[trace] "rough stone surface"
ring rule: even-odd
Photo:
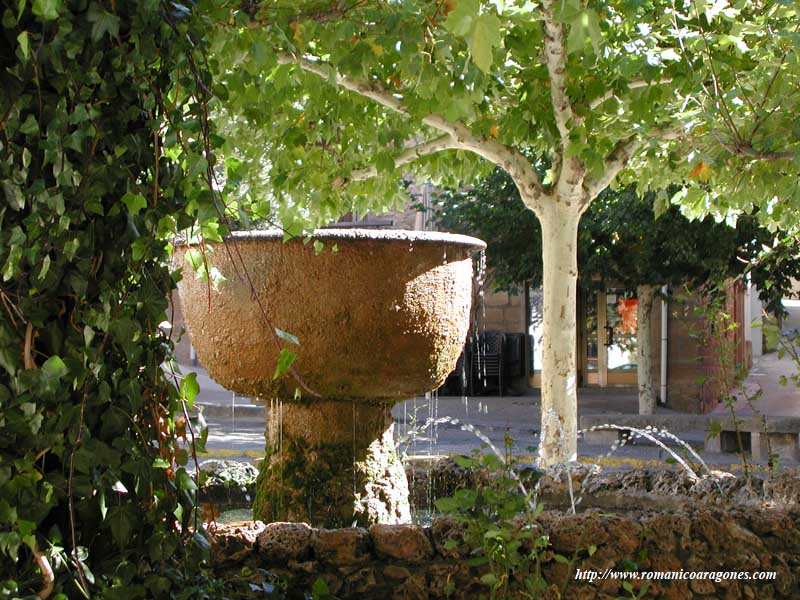
[[[800,598],[800,508],[777,510],[752,508],[727,510],[688,507],[678,512],[634,512],[622,514],[594,511],[573,515],[545,511],[537,521],[537,533],[550,536],[550,546],[541,555],[540,565],[548,587],[542,598],[607,600],[632,596],[622,588],[622,579],[575,580],[575,569],[591,570],[621,569],[624,561],[634,561],[640,571],[776,571],[777,579],[770,581],[653,580],[644,597],[673,600],[757,598],[761,600]],[[444,540],[453,539],[454,523],[450,518],[443,523],[436,520],[431,527],[373,525],[368,534],[364,529],[316,530],[300,525],[282,522],[264,526],[255,545],[253,532],[239,524],[219,528],[214,541],[216,559],[226,547],[234,554],[214,563],[237,574],[247,565],[254,573],[263,568],[287,580],[290,598],[301,598],[319,576],[326,581],[331,593],[342,600],[429,599],[472,599],[490,595],[487,586],[480,582],[488,567],[471,565],[465,558],[474,549],[467,547],[456,553],[442,553]],[[524,583],[512,576],[507,598],[523,598]],[[556,559],[556,554],[569,558],[571,565]],[[242,552],[249,545],[259,551]],[[633,583],[634,590],[640,589],[641,581]]]
[[[347,528],[345,529],[329,530],[323,529],[319,530],[314,542],[314,554],[319,560],[347,566],[368,560],[371,552],[371,541],[368,531],[363,528]]]
[[[398,523],[411,521],[405,470],[395,452],[390,404],[318,401],[308,406],[289,403],[268,409],[267,457],[262,464],[257,486],[254,516],[267,521],[300,521],[323,527],[343,527],[354,523],[364,526],[374,523]]]
[[[213,289],[195,277],[183,277],[178,287],[191,340],[207,372],[224,387],[245,395],[293,400],[297,383],[290,377],[272,380],[280,348],[245,279],[239,276],[241,256],[261,305],[271,324],[298,337],[301,345],[290,348],[298,355],[294,367],[308,387],[324,398],[340,400],[400,400],[438,387],[454,367],[468,330],[472,291],[472,254],[484,244],[473,238],[443,234],[430,235],[420,232],[345,232],[338,230],[316,232],[314,237],[327,245],[321,253],[299,239],[284,243],[279,236],[261,232],[245,232],[228,241],[229,253],[220,245],[211,245],[210,260],[226,279]],[[182,263],[189,246],[176,247],[176,259]]]
[[[423,527],[416,525],[386,525],[378,524],[370,527],[369,533],[376,551],[379,555],[394,559],[416,564],[421,563],[431,558],[434,553],[432,544],[427,532]]]
[[[465,527],[464,523],[455,519],[447,517],[442,517],[433,521],[430,528],[435,550],[441,556],[448,559],[466,558],[471,550],[463,542],[465,531]],[[458,544],[453,547],[448,547],[448,541],[451,545],[454,543]]]
[[[304,523],[277,523],[269,523],[257,536],[256,545],[260,554],[270,563],[286,564],[290,561],[302,561],[311,556],[311,550],[316,531]]]
[[[204,476],[203,484],[199,490],[201,502],[220,504],[243,504],[252,502],[254,485],[258,476],[258,470],[254,465],[245,462],[228,460],[214,460],[204,461],[200,466],[201,471]]]
[[[213,379],[236,393],[274,399],[268,414],[268,450],[256,492],[255,516],[267,520],[303,520],[318,526],[401,522],[409,519],[407,482],[391,441],[391,403],[439,387],[456,364],[469,327],[473,276],[471,254],[486,246],[482,241],[464,236],[425,232],[333,230],[315,232],[313,238],[327,245],[322,250],[297,238],[284,243],[279,232],[242,232],[233,236],[223,245],[208,245],[204,255],[225,278],[214,287],[192,276],[180,280],[179,291],[187,327],[197,354]],[[289,347],[296,356],[290,377],[273,378],[282,347]],[[277,338],[273,326],[296,337],[299,344]],[[183,262],[191,245],[177,247],[176,260]],[[370,425],[358,427],[365,419],[355,419],[357,403]]]
[[[212,559],[215,564],[235,564],[248,558],[254,551],[258,536],[266,526],[262,521],[249,521],[251,522],[232,523],[214,531],[210,538],[212,542]]]

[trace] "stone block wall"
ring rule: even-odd
[[[483,308],[477,307],[477,318],[479,330],[493,330],[508,333],[526,333],[526,320],[524,295],[521,291],[517,293],[500,292],[487,289],[484,293]]]
[[[540,554],[540,567],[549,588],[539,597],[590,600],[608,600],[632,595],[623,588],[623,579],[575,580],[576,569],[603,572],[607,569],[620,569],[624,561],[633,561],[641,571],[744,572],[775,571],[776,579],[765,581],[691,579],[651,580],[645,598],[673,599],[800,598],[800,510],[688,508],[684,511],[615,514],[590,511],[576,515],[544,512],[533,525],[535,536],[549,535],[550,546]],[[302,598],[319,577],[325,581],[331,593],[338,599],[385,600],[474,599],[490,592],[480,578],[488,572],[487,566],[472,566],[469,561],[476,551],[462,542],[462,524],[450,519],[436,519],[430,527],[415,525],[374,525],[369,528],[324,530],[297,523],[245,523],[220,527],[214,536],[213,555],[218,570],[240,573],[245,565],[254,573],[271,572],[287,581],[291,597]],[[524,583],[513,579],[506,598],[523,598]],[[641,581],[631,581],[634,590],[640,589]]]

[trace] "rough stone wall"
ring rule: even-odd
[[[757,509],[724,511],[710,507],[684,511],[616,514],[588,511],[578,515],[544,512],[534,525],[537,535],[549,535],[550,546],[541,556],[541,572],[550,587],[541,598],[610,600],[619,597],[630,597],[618,579],[575,580],[576,569],[600,571],[618,568],[622,560],[635,561],[641,571],[776,571],[775,581],[727,581],[692,580],[652,581],[644,597],[676,600],[708,598],[731,599],[800,598],[800,509],[784,511]],[[239,573],[244,565],[257,574],[261,568],[286,579],[293,597],[302,598],[319,576],[326,582],[331,593],[340,599],[379,600],[474,599],[489,591],[479,578],[488,572],[485,566],[471,566],[468,561],[473,549],[461,543],[447,544],[449,540],[461,541],[461,524],[449,519],[436,519],[430,528],[417,525],[374,525],[368,529],[358,528],[323,530],[296,523],[245,523],[218,528],[212,552],[218,568]],[[515,580],[506,598],[524,598],[522,583]],[[569,558],[568,562],[556,559],[556,554]],[[635,591],[641,583],[632,582]],[[590,556],[589,546],[596,548]]]
[[[514,294],[504,292],[485,290],[482,309],[477,307],[477,318],[479,330],[493,330],[508,333],[526,333],[526,320],[524,302],[524,296],[522,292]]]

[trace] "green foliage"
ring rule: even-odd
[[[666,205],[659,216],[655,214],[660,200],[668,196],[666,192],[638,195],[632,187],[621,190],[606,190],[591,204],[582,218],[578,236],[578,261],[584,285],[593,285],[596,277],[622,284],[634,289],[641,284],[660,285],[716,285],[728,278],[749,274],[770,312],[782,312],[781,298],[792,295],[792,280],[800,274],[800,241],[793,235],[776,236],[752,217],[739,217],[735,227],[706,218],[692,221],[682,215],[678,207]],[[436,220],[443,229],[476,235],[488,242],[487,261],[499,289],[513,289],[527,281],[541,283],[542,271],[541,229],[537,220],[524,205],[513,182],[502,170],[496,169],[471,188],[464,190],[445,190],[436,197]]]
[[[778,358],[782,359],[787,356],[795,366],[795,372],[787,376],[781,376],[780,385],[791,386],[800,388],[800,331],[796,330],[788,332],[783,332],[778,326],[775,320],[768,320],[763,326],[764,334],[768,348],[777,349]]]
[[[678,5],[670,1],[585,3],[575,0],[552,3],[554,23],[565,28],[565,90],[575,117],[569,123],[569,146],[564,148],[556,123],[543,29],[549,3],[500,3],[476,0],[377,2],[322,6],[318,2],[281,0],[261,5],[220,3],[213,11],[215,88],[226,105],[220,112],[227,140],[223,153],[235,162],[236,208],[248,206],[292,231],[324,222],[347,210],[381,210],[400,201],[397,184],[404,173],[447,185],[472,181],[487,170],[471,152],[442,152],[424,156],[400,169],[391,161],[409,144],[439,135],[426,119],[434,114],[461,125],[480,140],[492,140],[551,160],[575,158],[588,175],[603,173],[616,147],[637,138],[643,142],[628,162],[623,180],[656,191],[677,182],[684,186],[670,197],[688,216],[749,214],[761,206],[760,220],[791,231],[800,196],[796,181],[800,135],[796,119],[800,72],[796,5],[789,2],[691,2]],[[387,95],[403,106],[400,112],[382,107],[370,93]],[[303,56],[319,66],[320,74],[311,73],[292,63]],[[379,177],[352,179],[353,171],[375,166]],[[336,85],[336,74],[352,78],[357,85],[348,89]],[[543,179],[547,192],[558,176],[556,169]]]
[[[772,451],[768,426],[765,415],[760,411],[756,403],[763,394],[763,389],[759,386],[754,390],[748,388],[746,381],[749,371],[748,365],[736,363],[737,349],[737,331],[739,326],[729,311],[727,290],[723,288],[706,288],[706,296],[701,304],[694,308],[695,315],[701,318],[700,326],[690,333],[704,346],[711,349],[707,356],[700,357],[701,362],[709,361],[705,368],[711,375],[702,378],[701,385],[712,385],[721,402],[727,409],[736,439],[738,452],[745,477],[750,478],[752,467],[746,455],[742,426],[742,421],[737,414],[737,406],[742,400],[747,406],[747,412],[754,418],[759,418],[761,423],[761,431],[767,450],[769,473],[774,476],[780,466],[780,456]],[[722,435],[723,429],[721,424],[712,421],[707,432],[707,438],[714,438]],[[767,330],[772,331],[771,326],[767,324]]]
[[[151,2],[121,4],[65,3],[60,0],[22,0],[3,12],[0,47],[0,182],[4,199],[0,210],[0,504],[0,597],[27,595],[42,586],[33,555],[45,556],[55,571],[55,597],[160,598],[209,598],[215,585],[203,570],[210,549],[201,534],[191,534],[195,483],[187,470],[188,453],[178,442],[182,404],[191,405],[197,393],[196,380],[189,374],[177,390],[161,367],[171,354],[171,339],[157,326],[167,319],[167,299],[178,277],[169,270],[169,240],[178,230],[218,219],[205,173],[192,168],[196,155],[206,156],[207,106],[197,65],[204,65],[203,24],[182,5]]]
[[[452,496],[438,499],[435,503],[437,510],[463,523],[462,541],[451,539],[446,544],[453,548],[464,543],[471,550],[467,563],[472,566],[487,566],[487,571],[481,578],[481,582],[489,588],[488,598],[539,598],[549,586],[542,576],[541,567],[543,556],[549,545],[548,537],[541,534],[534,523],[542,509],[541,503],[531,510],[532,496],[521,493],[516,478],[512,476],[509,463],[503,465],[495,454],[476,454],[472,457],[461,456],[454,458],[460,467],[470,469],[484,469],[491,473],[489,484],[457,490]],[[558,555],[553,559],[569,561],[565,557]],[[513,585],[514,595],[509,595]]]

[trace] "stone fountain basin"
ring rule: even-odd
[[[309,388],[325,399],[394,401],[437,388],[454,368],[469,329],[473,274],[471,255],[485,248],[483,241],[467,236],[434,232],[390,230],[329,229],[315,231],[311,239],[325,244],[319,253],[313,244],[298,238],[284,242],[280,231],[235,232],[224,244],[206,244],[208,261],[226,278],[215,287],[186,273],[178,286],[188,330],[200,361],[217,383],[244,395],[293,399],[298,384],[291,376],[272,381],[282,346],[298,355],[293,367]],[[299,338],[299,346],[281,339],[278,345],[268,323]],[[182,265],[189,244],[175,248]]]

